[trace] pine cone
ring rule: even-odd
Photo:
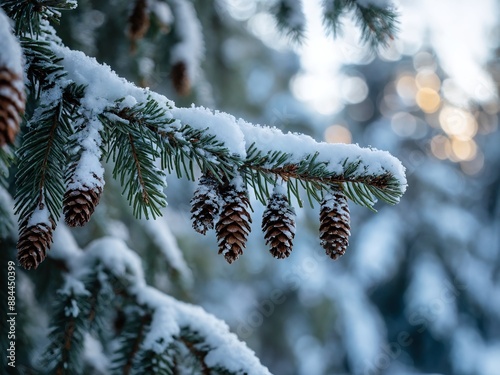
[[[128,36],[132,41],[136,41],[143,38],[149,29],[150,23],[150,16],[147,1],[145,0],[136,0],[132,12],[129,17],[128,22]]]
[[[231,263],[236,260],[242,252],[246,245],[247,237],[251,230],[250,224],[252,221],[248,210],[249,204],[249,200],[247,191],[236,191],[233,185],[228,185],[221,191],[224,204],[220,217],[216,225],[216,231],[219,248],[219,254],[223,254],[227,262]]]
[[[294,235],[295,237],[295,210],[291,207],[285,194],[276,191],[276,188],[268,202],[266,209],[263,214],[262,229],[265,234],[266,244],[270,245],[271,247],[270,251],[273,256],[279,259],[283,259],[289,256],[292,250]]]
[[[63,202],[64,206],[63,210],[64,212],[66,224],[71,227],[84,226],[89,220],[99,202],[102,192],[102,187],[98,186],[91,188],[84,185],[82,189],[67,190],[65,194]]]
[[[33,268],[36,269],[41,262],[45,259],[48,250],[53,240],[53,231],[56,226],[55,222],[51,219],[51,225],[49,226],[44,223],[40,223],[27,227],[28,222],[27,221],[20,226],[20,233],[17,248],[18,252],[17,257],[22,267],[28,270]]]
[[[19,131],[26,100],[24,90],[24,84],[22,78],[5,67],[0,67],[0,147],[1,147],[7,144],[13,144],[16,136]]]
[[[188,76],[187,68],[186,64],[182,61],[181,61],[174,64],[171,69],[171,77],[173,85],[177,93],[182,96],[185,96],[189,94],[191,89],[191,83]]]
[[[208,229],[214,229],[214,222],[219,212],[220,206],[219,185],[216,179],[208,175],[204,175],[199,180],[198,188],[197,188],[191,201],[192,227],[198,232],[205,235]]]
[[[350,233],[350,215],[346,196],[340,188],[335,188],[331,194],[326,194],[321,204],[320,221],[320,239],[322,247],[326,250],[326,254],[335,260],[344,254],[348,245]]]

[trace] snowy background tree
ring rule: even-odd
[[[2,70],[3,140],[1,159],[5,171],[1,198],[2,278],[7,281],[7,262],[17,259],[31,271],[17,271],[17,312],[16,369],[8,368],[9,373],[267,373],[284,374],[383,374],[421,373],[494,374],[498,364],[498,270],[496,142],[499,104],[497,94],[498,61],[494,59],[497,3],[489,2],[481,9],[467,3],[443,2],[438,6],[401,2],[396,13],[387,1],[264,2],[140,1],[80,1],[76,4],[63,1],[2,1],[2,8],[13,24],[2,14]],[[351,223],[343,198],[371,208],[378,198],[395,204],[407,184],[399,162],[387,154],[341,142],[388,150],[400,158],[407,169],[410,189],[396,208],[377,204],[378,214],[350,203]],[[273,125],[281,130],[256,126],[223,113],[189,105],[193,104],[227,112],[257,123]],[[306,133],[332,144],[320,144],[302,135],[285,135],[282,131]],[[329,260],[343,254],[348,231],[352,232],[347,255],[337,262]],[[465,30],[451,16],[450,8],[472,27]],[[229,332],[229,328],[206,311],[225,321],[250,350]],[[124,82],[101,62],[138,86]],[[23,109],[23,72],[28,100]],[[330,220],[332,209],[342,221]],[[246,245],[245,256],[233,263]]]

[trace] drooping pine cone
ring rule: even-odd
[[[188,74],[186,63],[182,61],[172,64],[171,73],[170,72],[172,83],[177,93],[182,96],[186,96],[190,93],[191,87],[191,83]]]
[[[128,36],[133,42],[142,39],[145,35],[149,29],[150,23],[150,12],[148,8],[147,0],[135,0],[134,7],[129,17],[128,22]]]
[[[102,192],[102,184],[91,188],[85,185],[78,189],[70,189],[66,191],[63,201],[63,208],[66,224],[71,227],[84,226],[89,220],[99,202]],[[100,180],[100,178],[94,175],[94,178]]]
[[[191,201],[191,219],[193,228],[198,232],[205,235],[208,229],[214,229],[214,222],[219,212],[220,207],[219,184],[215,178],[208,175],[204,175],[199,180],[198,188],[197,188]]]
[[[7,68],[4,67],[0,67],[0,147],[1,147],[7,144],[13,144],[16,136],[19,131],[22,118],[25,108],[26,97],[25,99],[24,84],[22,78]]]
[[[326,254],[335,260],[344,254],[348,245],[350,233],[350,215],[346,196],[340,187],[334,189],[331,194],[326,194],[321,203],[320,222],[320,240],[322,247],[326,250]]]
[[[236,191],[235,187],[230,184],[221,189],[221,193],[224,203],[219,219],[216,225],[216,231],[219,248],[219,254],[223,254],[227,262],[231,263],[237,259],[239,255],[243,254],[243,250],[246,246],[247,237],[251,230],[250,223],[252,222],[251,217],[248,211],[249,205],[249,200],[247,191]]]
[[[21,223],[19,238],[17,245],[17,251],[18,249],[17,257],[22,267],[28,270],[33,268],[35,270],[38,266],[45,258],[53,240],[53,231],[56,226],[55,222],[50,218],[50,225],[43,223],[38,223],[34,225],[28,226],[28,221],[22,224]]]
[[[275,190],[269,200],[266,209],[263,214],[262,229],[265,234],[266,244],[270,245],[270,253],[276,258],[283,259],[289,256],[292,250],[294,235],[295,237],[295,212],[293,208],[289,203],[288,199],[285,194],[275,188]]]

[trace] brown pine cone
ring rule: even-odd
[[[220,207],[219,184],[216,179],[208,175],[203,175],[199,180],[198,188],[197,188],[191,201],[191,219],[193,228],[198,232],[205,235],[208,229],[214,229],[214,222],[219,212]]]
[[[239,255],[243,254],[243,250],[246,246],[247,237],[251,230],[250,224],[252,221],[248,209],[250,204],[247,191],[236,191],[235,187],[230,184],[221,189],[221,194],[224,201],[224,205],[220,214],[220,217],[216,225],[216,231],[219,248],[219,254],[223,254],[227,262],[231,263],[237,259]]]
[[[276,188],[269,200],[266,209],[263,214],[262,229],[265,234],[266,244],[271,246],[270,253],[276,258],[283,259],[289,256],[292,250],[294,235],[295,237],[295,211],[290,205],[286,196],[283,192]]]
[[[150,13],[148,7],[147,0],[136,0],[132,12],[129,17],[128,22],[128,36],[132,41],[136,41],[142,39],[145,35],[149,29],[150,23]]]
[[[326,250],[326,254],[335,260],[344,254],[348,245],[350,233],[350,216],[347,199],[340,186],[333,189],[331,194],[326,194],[321,204],[320,221],[320,240],[322,247]]]
[[[0,67],[0,147],[1,147],[7,144],[13,144],[16,136],[19,131],[23,113],[24,113],[26,100],[24,90],[24,84],[22,78],[5,67]]]
[[[45,258],[53,240],[53,231],[56,226],[55,222],[50,218],[51,225],[50,226],[44,223],[39,223],[34,225],[28,226],[28,220],[20,226],[20,233],[17,245],[18,254],[17,255],[18,260],[23,268],[28,269],[36,269],[38,266]]]
[[[190,93],[191,87],[191,83],[189,78],[186,64],[182,61],[172,64],[171,72],[170,74],[173,85],[177,93],[181,96],[186,96]]]
[[[84,185],[82,189],[69,190],[65,192],[63,203],[64,207],[63,208],[66,224],[71,227],[84,226],[89,220],[99,202],[102,192],[102,186],[97,186],[93,188],[89,188]]]

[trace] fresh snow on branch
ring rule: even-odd
[[[316,141],[307,135],[292,133],[285,134],[276,128],[251,124],[226,113],[200,107],[176,108],[175,103],[163,96],[148,90],[139,88],[117,75],[109,66],[100,64],[94,59],[80,52],[71,50],[65,47],[53,44],[52,49],[56,55],[63,58],[62,64],[68,73],[68,78],[81,85],[87,85],[85,96],[81,102],[84,107],[92,110],[96,114],[116,105],[116,101],[126,97],[119,105],[123,107],[131,107],[136,104],[145,102],[151,97],[167,110],[165,121],[177,120],[166,126],[174,130],[182,125],[187,124],[196,129],[202,130],[216,137],[231,153],[239,156],[244,163],[247,149],[252,145],[264,153],[278,151],[287,152],[290,163],[302,161],[307,155],[319,154],[316,160],[327,163],[326,169],[333,174],[342,174],[344,164],[354,162],[359,163],[355,177],[373,176],[389,173],[399,182],[401,191],[404,192],[406,185],[405,170],[400,161],[387,152],[369,148],[362,148],[357,145],[331,144]]]
[[[50,253],[51,257],[65,262],[69,268],[69,273],[60,292],[65,294],[84,295],[88,293],[82,281],[86,279],[87,275],[96,272],[96,265],[103,265],[102,271],[109,272],[119,280],[125,281],[122,285],[128,285],[127,293],[135,299],[138,304],[152,310],[153,314],[151,326],[143,342],[144,348],[160,353],[166,350],[169,344],[180,335],[182,329],[187,329],[203,337],[210,350],[205,358],[205,363],[212,368],[219,366],[237,374],[260,375],[270,374],[267,368],[261,365],[258,359],[252,351],[231,332],[226,324],[197,306],[177,301],[173,298],[146,284],[140,257],[126,245],[122,240],[109,237],[99,239],[88,245],[84,251],[80,249],[67,229],[63,227],[55,233],[54,249]],[[68,313],[74,316],[78,315],[78,306],[74,305]]]
[[[0,7],[0,67],[5,68],[22,77],[23,73],[22,67],[24,66],[21,48],[17,39],[11,32],[11,21],[5,14],[4,12]],[[20,90],[24,90],[24,88],[20,86]]]
[[[71,176],[71,180],[67,186],[67,190],[80,190],[87,189],[102,188],[104,184],[104,169],[101,164],[100,160],[102,155],[101,147],[102,143],[102,139],[100,133],[103,129],[102,124],[96,117],[88,121],[84,120],[82,131],[76,132],[74,136],[78,147],[72,151],[76,154],[80,153],[79,157]]]
[[[140,305],[146,306],[154,311],[150,334],[146,338],[145,345],[150,345],[152,350],[163,350],[184,327],[202,336],[207,344],[211,349],[204,360],[209,367],[221,367],[239,374],[258,375],[271,374],[260,362],[253,352],[231,332],[226,324],[205,311],[200,307],[178,301],[169,296],[146,284],[140,259],[136,253],[131,250],[120,240],[112,238],[103,238],[93,242],[86,248],[83,269],[89,270],[89,267],[94,267],[97,262],[101,264],[119,280],[126,280],[131,283],[127,291],[135,297]],[[159,342],[163,342],[160,346]]]

